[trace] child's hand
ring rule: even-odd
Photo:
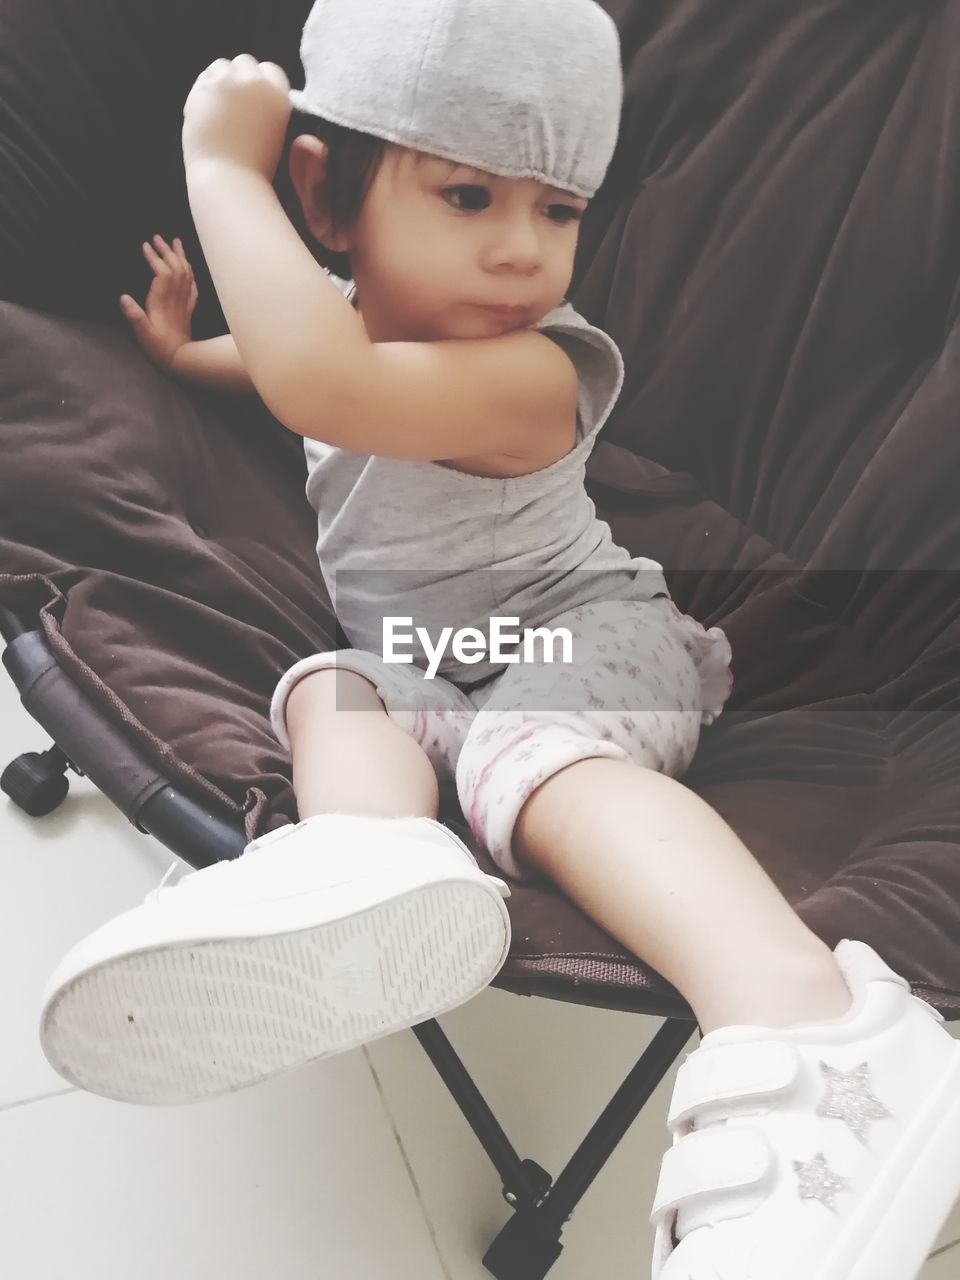
[[[283,69],[274,63],[257,61],[251,54],[241,54],[231,60],[221,58],[209,65],[196,80],[185,101],[182,143],[185,169],[208,160],[229,162],[255,171],[272,181],[282,154],[286,131],[292,110],[289,98],[289,82]]]
[[[165,370],[169,369],[176,351],[192,339],[191,318],[198,296],[192,268],[185,254],[180,239],[174,239],[172,248],[158,234],[154,238],[156,250],[146,241],[143,245],[144,254],[155,275],[146,299],[146,310],[142,309],[130,295],[121,295],[120,308],[130,323],[139,344],[150,359]]]

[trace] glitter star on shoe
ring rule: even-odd
[[[656,1230],[651,1280],[915,1280],[960,1190],[960,1044],[944,1029],[941,1015],[910,992],[909,984],[864,943],[843,939],[833,952],[853,997],[852,1008],[838,1020],[779,1028],[734,1025],[713,1030],[685,1059],[678,1072],[668,1120],[674,1143],[664,1156],[651,1220]]]

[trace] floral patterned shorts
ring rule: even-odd
[[[361,674],[373,684],[389,716],[415,738],[431,760],[441,781],[453,779],[470,828],[505,874],[521,882],[540,878],[533,869],[517,860],[511,847],[512,832],[523,804],[546,779],[577,760],[596,757],[620,758],[680,779],[696,753],[701,726],[717,719],[732,689],[731,648],[724,632],[716,627],[706,630],[665,596],[646,601],[602,601],[576,607],[550,621],[550,629],[565,628],[572,634],[574,662],[518,662],[478,687],[466,690],[438,675],[429,680],[418,666],[384,662],[378,655],[354,648],[315,655],[300,661],[283,676],[272,698],[271,719],[280,742],[289,747],[283,708],[294,684],[312,672],[332,667]]]

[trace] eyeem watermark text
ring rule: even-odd
[[[397,653],[396,645],[411,645],[415,635],[428,659],[426,678],[434,678],[448,646],[458,661],[469,665],[488,659],[495,663],[538,662],[537,645],[540,641],[543,662],[572,662],[572,633],[566,628],[524,628],[523,633],[506,631],[509,626],[519,626],[519,617],[491,617],[489,638],[479,628],[467,627],[454,631],[452,627],[443,627],[435,645],[426,629],[419,626],[411,631],[412,617],[388,616],[383,618],[383,660],[387,663],[413,663],[412,653]],[[562,657],[554,659],[554,647],[559,639]],[[522,656],[513,650],[522,641]]]

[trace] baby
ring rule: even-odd
[[[881,1222],[924,1233],[960,1188],[936,1121],[951,1096],[950,1142],[960,1136],[958,1049],[933,1012],[867,944],[843,939],[832,949],[803,923],[731,828],[683,782],[703,727],[720,715],[732,687],[728,639],[677,610],[658,564],[618,547],[584,491],[585,462],[623,386],[617,345],[566,302],[582,216],[608,169],[618,132],[623,84],[616,27],[592,0],[318,0],[302,33],[306,88],[291,92],[283,70],[247,55],[215,62],[199,76],[184,106],[183,153],[191,211],[230,331],[217,339],[190,341],[196,286],[180,240],[143,245],[156,277],[143,309],[126,294],[120,304],[146,354],[176,376],[258,394],[281,424],[304,438],[308,498],[318,514],[318,561],[351,649],[307,656],[281,677],[270,707],[275,734],[290,751],[300,821],[253,841],[238,859],[194,872],[84,940],[61,963],[46,992],[41,1041],[56,1070],[85,1089],[141,1104],[183,1102],[238,1088],[426,1020],[473,997],[497,975],[510,949],[509,881],[551,883],[684,995],[701,1026],[701,1047],[683,1063],[671,1111],[672,1140],[656,1197],[654,1278],[680,1280],[908,1280],[874,1241]],[[454,783],[466,820],[505,878],[483,874],[465,843],[437,818],[441,782]],[[272,183],[285,161],[305,238],[286,215]],[[908,1136],[910,1165],[890,1173]],[[909,1208],[891,1209],[910,1178]]]

